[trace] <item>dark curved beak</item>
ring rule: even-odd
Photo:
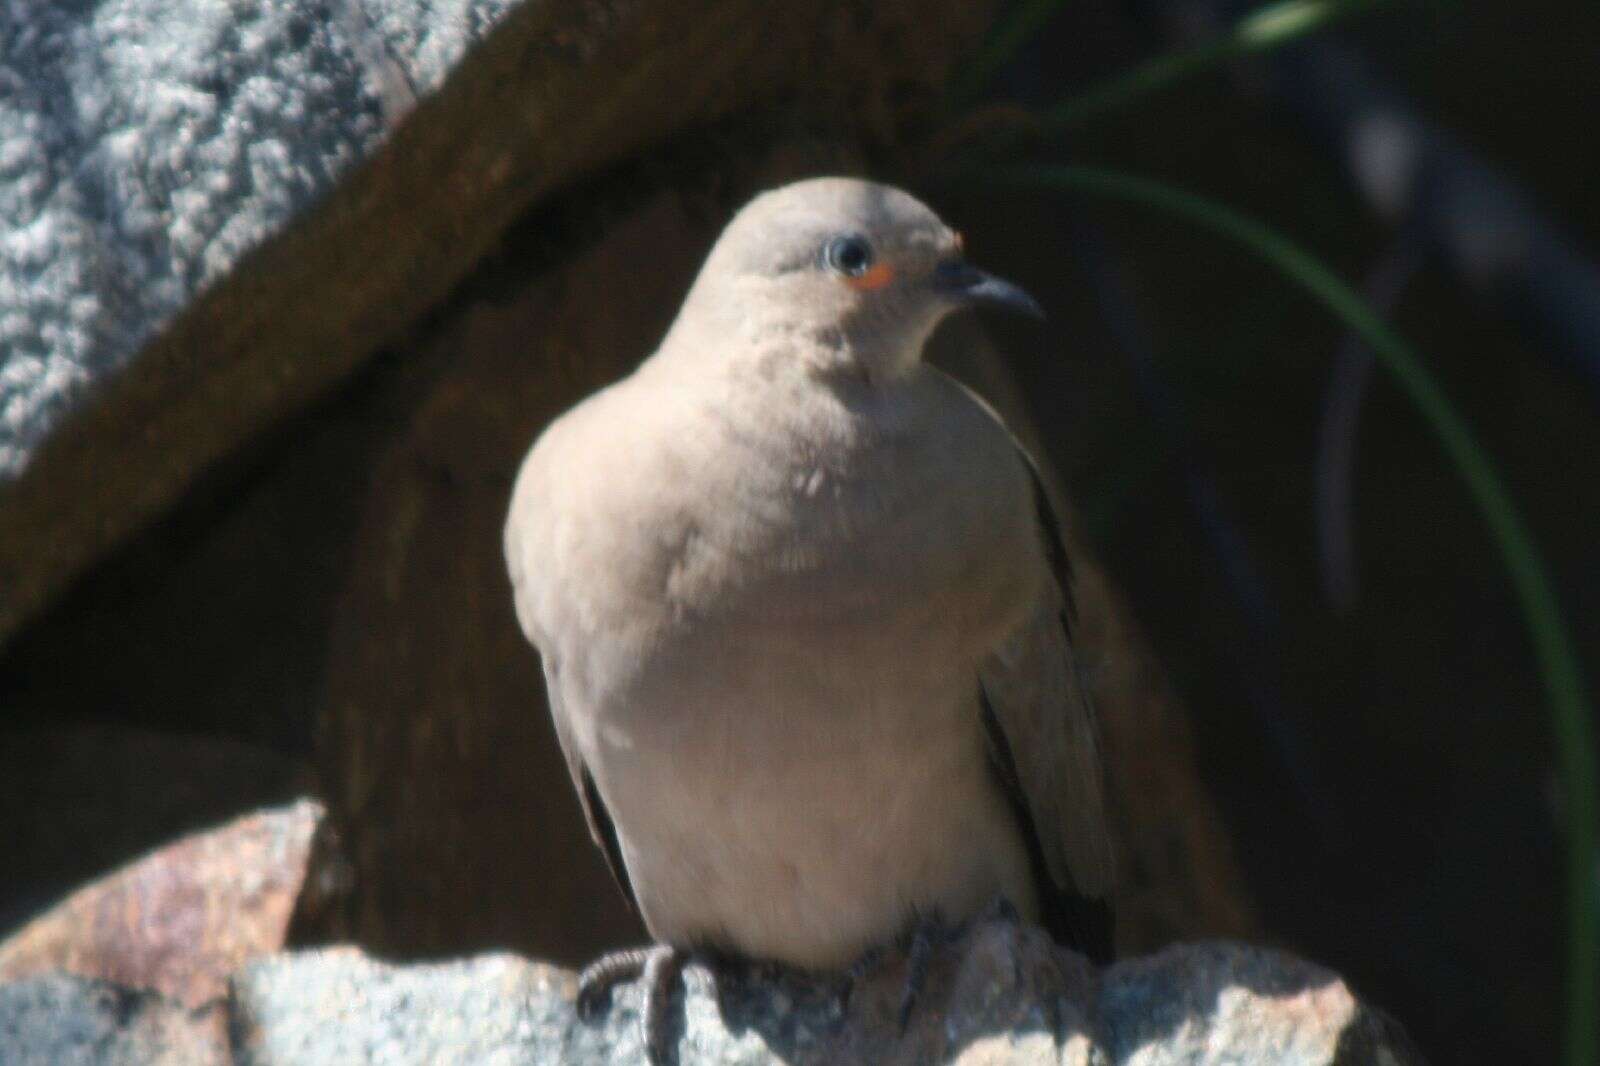
[[[939,264],[934,271],[932,281],[934,289],[946,297],[968,303],[989,303],[1016,310],[1042,320],[1046,317],[1042,308],[1029,294],[1017,285],[981,271],[962,260],[950,260]]]

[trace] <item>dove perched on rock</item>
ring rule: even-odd
[[[684,954],[699,949],[816,970],[842,969],[931,916],[960,922],[999,900],[1097,960],[1110,957],[1113,862],[1105,821],[1097,727],[1072,656],[1070,578],[1059,535],[1033,465],[992,408],[922,359],[926,339],[949,312],[985,301],[1038,313],[1025,292],[966,263],[961,237],[909,193],[868,181],[821,177],[760,194],[726,226],[659,348],[631,376],[596,393],[552,423],[532,447],[516,483],[504,541],[520,625],[541,656],[554,724],[592,834],[659,947],[607,956],[583,975],[580,1004],[645,971],[649,1030]]]

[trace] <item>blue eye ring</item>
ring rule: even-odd
[[[872,267],[875,257],[870,243],[860,235],[851,234],[832,238],[823,248],[822,259],[824,266],[832,272],[846,277],[857,278],[863,276]]]

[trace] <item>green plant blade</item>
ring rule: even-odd
[[[1595,1066],[1600,1053],[1600,889],[1596,849],[1597,770],[1593,719],[1580,663],[1562,617],[1549,572],[1504,484],[1462,417],[1409,346],[1369,308],[1358,293],[1312,255],[1265,224],[1212,201],[1153,180],[1097,168],[1050,165],[1017,165],[965,171],[961,177],[984,183],[1093,194],[1147,207],[1181,218],[1244,247],[1309,293],[1369,345],[1422,415],[1468,489],[1503,559],[1528,629],[1548,702],[1562,773],[1568,869],[1568,939],[1565,1062],[1570,1066]]]
[[[1025,43],[1037,33],[1062,5],[1063,0],[1023,0],[1006,20],[995,28],[979,52],[962,70],[956,85],[949,94],[949,104],[954,105],[966,102],[976,95],[1000,68],[1004,66]]]
[[[1376,6],[1383,0],[1280,0],[1252,11],[1216,40],[1151,59],[1042,113],[1038,133],[1046,137],[1061,133],[1166,88],[1175,83],[1249,55],[1274,50],[1317,32],[1336,22]]]

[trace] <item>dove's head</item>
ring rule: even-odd
[[[673,333],[700,348],[724,348],[737,338],[739,350],[764,354],[783,349],[798,352],[819,371],[886,381],[906,374],[918,364],[924,344],[941,319],[955,309],[978,302],[996,303],[1040,315],[1038,305],[1017,286],[981,272],[965,262],[961,237],[918,200],[896,188],[857,179],[821,178],[794,183],[759,195],[732,219],[717,242],[688,297]]]

